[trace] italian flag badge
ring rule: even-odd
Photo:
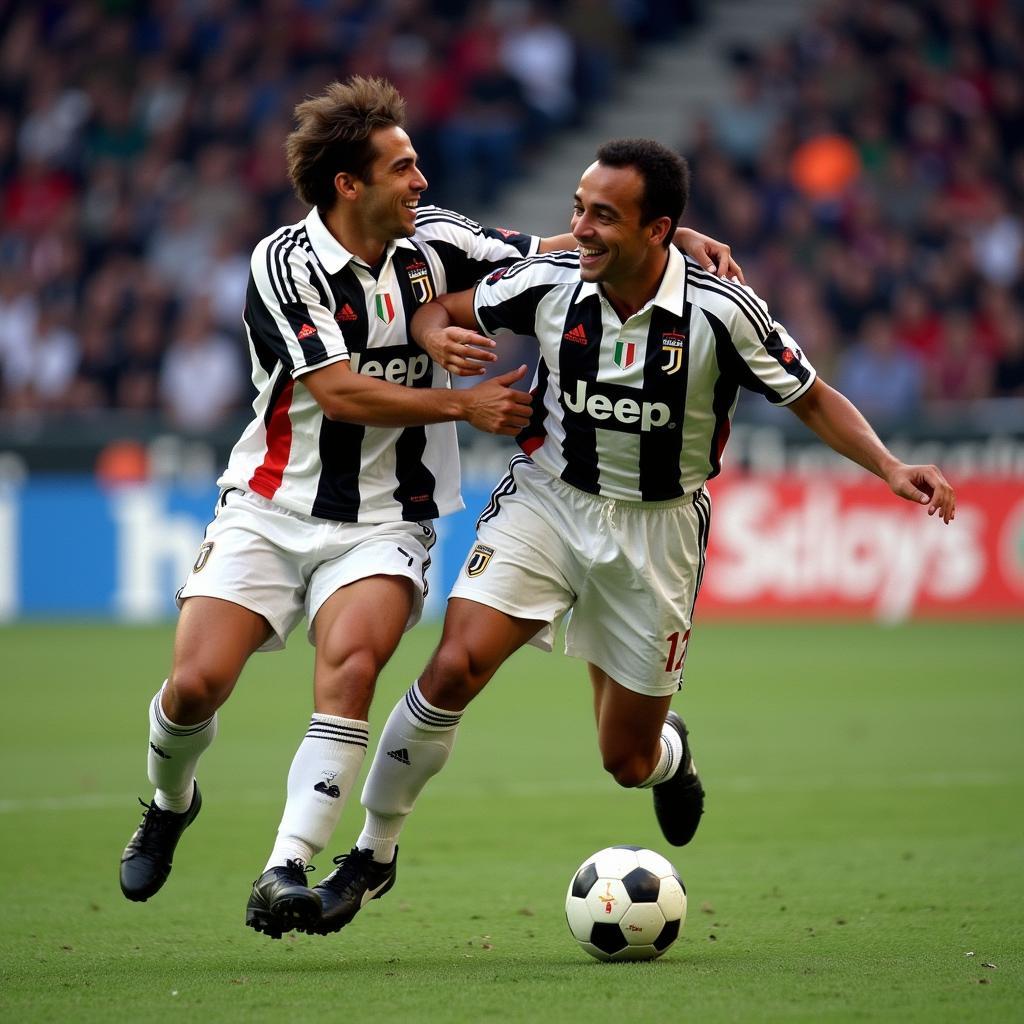
[[[632,365],[636,357],[636,344],[632,342],[616,341],[614,348],[613,358],[616,365],[623,369],[625,369]]]
[[[375,308],[377,317],[385,324],[390,324],[394,318],[394,306],[391,297],[389,293],[378,293],[375,297]]]

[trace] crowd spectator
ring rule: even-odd
[[[689,150],[694,178],[689,222],[730,241],[743,261],[747,278],[818,363],[880,425],[910,422],[925,403],[975,400],[995,395],[1020,397],[1024,309],[1024,7],[1008,0],[971,3],[912,0],[842,0],[825,5],[785,43],[736,53],[734,89],[701,126]]]
[[[296,101],[355,71],[390,76],[409,99],[410,128],[430,183],[429,200],[462,209],[491,203],[558,130],[584,121],[648,44],[699,18],[703,0],[266,0],[195,0],[187,4],[128,5],[110,0],[86,0],[73,4],[13,5],[0,39],[0,413],[34,415],[170,409],[192,429],[232,413],[245,399],[245,370],[237,358],[229,400],[184,408],[168,402],[186,343],[170,348],[199,307],[210,320],[206,336],[228,336],[240,352],[240,311],[251,245],[275,225],[304,215],[287,182],[282,146]],[[1019,394],[1024,305],[1024,12],[1013,0],[967,4],[956,0],[833,0],[786,40],[734,52],[736,76],[687,147],[694,174],[689,223],[729,240],[753,283],[823,370],[851,380],[887,345],[915,402]]]
[[[200,433],[222,421],[226,413],[236,408],[241,391],[240,354],[236,345],[227,337],[218,331],[207,302],[198,300],[189,304],[183,311],[173,332],[159,371],[159,392],[168,421],[179,430]]]
[[[889,317],[882,313],[873,313],[865,319],[855,338],[840,358],[835,379],[837,387],[880,429],[914,420],[919,411],[924,389],[924,376],[921,362],[913,353],[901,345]]]
[[[666,36],[698,15],[699,1],[630,0],[627,4],[594,4],[587,0],[200,0],[184,4],[126,4],[108,0],[83,0],[74,4],[15,5],[0,18],[0,414],[81,414],[109,408],[137,411],[165,409],[177,423],[196,430],[214,423],[237,406],[246,380],[238,359],[227,403],[181,381],[183,369],[200,360],[221,380],[229,371],[220,342],[208,340],[229,333],[237,350],[242,330],[240,318],[252,245],[277,224],[303,216],[287,179],[282,145],[296,102],[353,72],[392,78],[408,99],[410,127],[431,185],[429,201],[460,207],[493,202],[503,186],[535,156],[553,132],[583,117],[589,105],[607,99],[616,75],[646,41]],[[589,30],[577,40],[567,26],[583,18]],[[200,331],[197,304],[212,321]]]

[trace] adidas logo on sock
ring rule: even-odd
[[[387,756],[406,765],[410,765],[411,763],[406,747],[387,752]]]

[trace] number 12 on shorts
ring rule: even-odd
[[[669,646],[665,667],[666,672],[680,672],[684,665],[691,629],[687,629],[685,633],[674,632],[665,638]]]

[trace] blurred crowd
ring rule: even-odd
[[[745,274],[821,371],[881,426],[911,421],[925,408],[941,416],[947,402],[1024,394],[1024,5],[1008,0],[845,0],[827,4],[791,38],[757,51],[734,52],[734,87],[702,125],[689,153],[694,181],[688,223],[728,240],[744,265]]]
[[[251,248],[266,232],[306,215],[290,191],[282,148],[297,101],[354,72],[389,77],[408,100],[410,130],[431,184],[430,201],[488,203],[543,147],[550,134],[582,121],[648,39],[673,31],[694,17],[696,5],[665,0],[560,0],[262,0],[158,0],[145,4],[98,0],[42,2],[6,8],[0,45],[0,412],[30,417],[53,412],[92,414],[102,409],[162,410],[178,428],[199,432],[215,424],[249,398],[240,320]]]
[[[42,1],[6,7],[0,44],[0,413],[14,419],[59,413],[92,416],[105,409],[162,411],[176,427],[197,433],[214,426],[250,400],[240,322],[250,249],[267,231],[306,215],[287,184],[282,146],[296,101],[353,72],[391,77],[408,99],[410,127],[435,203],[483,208],[541,152],[551,135],[585,121],[652,40],[670,36],[699,18],[702,0],[283,0],[151,0],[78,0],[73,4]],[[833,3],[784,44],[733,54],[735,85],[687,147],[695,176],[689,224],[729,240],[753,283],[825,374],[879,421],[912,415],[925,401],[1024,393],[1024,308],[1021,293],[1024,240],[1024,14],[1013,0],[845,0]]]

